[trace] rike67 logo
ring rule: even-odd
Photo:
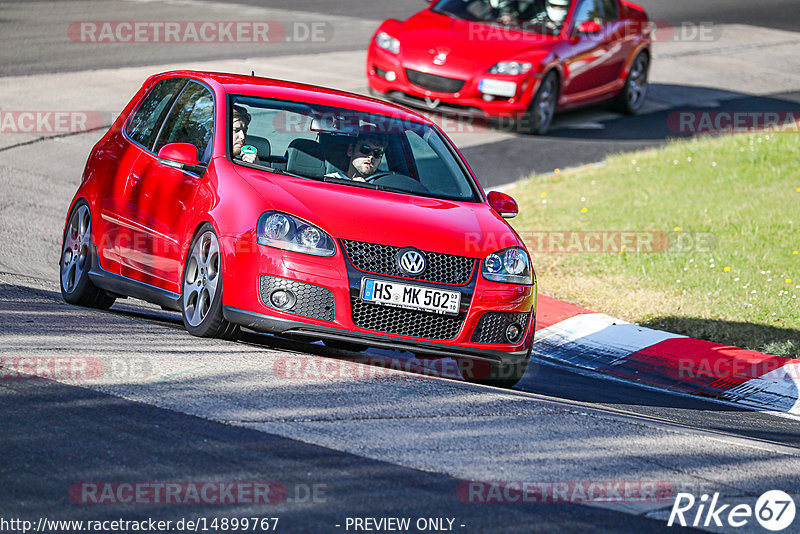
[[[793,523],[796,513],[796,504],[790,495],[780,490],[772,490],[764,493],[757,500],[753,508],[748,504],[719,504],[719,493],[715,493],[710,497],[706,493],[698,499],[693,494],[681,492],[677,494],[668,520],[668,527],[676,524],[681,526],[704,527],[714,526],[719,527],[727,526],[737,528],[752,524],[754,518],[761,527],[770,531],[783,531]]]

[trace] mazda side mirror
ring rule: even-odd
[[[600,33],[602,30],[602,26],[594,20],[588,20],[583,22],[577,27],[577,31],[579,34],[592,35]]]

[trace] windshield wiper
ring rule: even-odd
[[[416,195],[417,193],[404,189],[385,185],[373,184],[375,183],[357,181],[349,179],[345,179],[329,176],[324,176],[324,182],[336,183],[382,191]]]
[[[335,183],[345,185],[350,185],[358,187],[374,189],[379,189],[378,185],[367,182],[358,181],[350,179],[345,179],[333,176],[326,176],[322,177],[324,182]]]
[[[375,189],[382,191],[394,192],[415,195],[419,194],[411,191],[394,187],[382,185],[375,185]]]
[[[436,8],[432,10],[435,13],[440,14],[451,17],[457,20],[464,20],[476,22],[480,20],[475,17],[468,18],[460,14],[453,12],[447,10],[442,8]]]

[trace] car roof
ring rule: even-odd
[[[209,85],[221,87],[225,93],[230,94],[270,98],[345,108],[364,112],[390,116],[403,120],[409,120],[434,125],[430,120],[419,114],[404,107],[369,97],[353,93],[306,84],[254,76],[226,73],[184,70],[166,72],[153,77],[158,79],[174,77],[190,78],[204,82]]]

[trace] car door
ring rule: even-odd
[[[98,153],[97,157],[106,162],[104,166],[109,174],[101,197],[100,215],[96,220],[98,234],[104,237],[98,244],[102,268],[119,274],[125,259],[123,252],[132,248],[136,233],[133,224],[136,208],[130,191],[137,185],[139,178],[139,166],[154,144],[161,125],[187,80],[179,78],[169,78],[158,82],[148,91],[125,124],[122,134],[116,138],[114,143]]]
[[[152,150],[142,155],[135,165],[136,180],[128,192],[131,203],[135,208],[133,246],[125,252],[121,271],[123,275],[175,293],[181,292],[183,252],[193,231],[192,224],[195,197],[200,193],[203,173],[179,169],[159,161],[157,155],[160,149],[170,143],[188,143],[194,145],[201,165],[206,165],[210,159],[214,124],[214,97],[210,89],[196,81],[189,81],[175,102],[161,128]]]
[[[620,79],[627,60],[633,49],[638,38],[639,33],[630,22],[621,19],[618,0],[602,0],[603,12],[603,27],[607,53],[607,59],[599,68],[601,69],[599,77],[610,83],[621,82]]]
[[[611,36],[609,23],[607,24],[604,0],[580,0],[575,12],[571,26],[570,49],[569,57],[564,62],[566,74],[565,85],[563,93],[571,104],[586,99],[590,99],[610,90],[609,84],[615,81],[613,73],[614,54],[610,49],[609,40]],[[578,30],[582,23],[591,21],[598,23],[599,31],[595,33],[585,33]]]

